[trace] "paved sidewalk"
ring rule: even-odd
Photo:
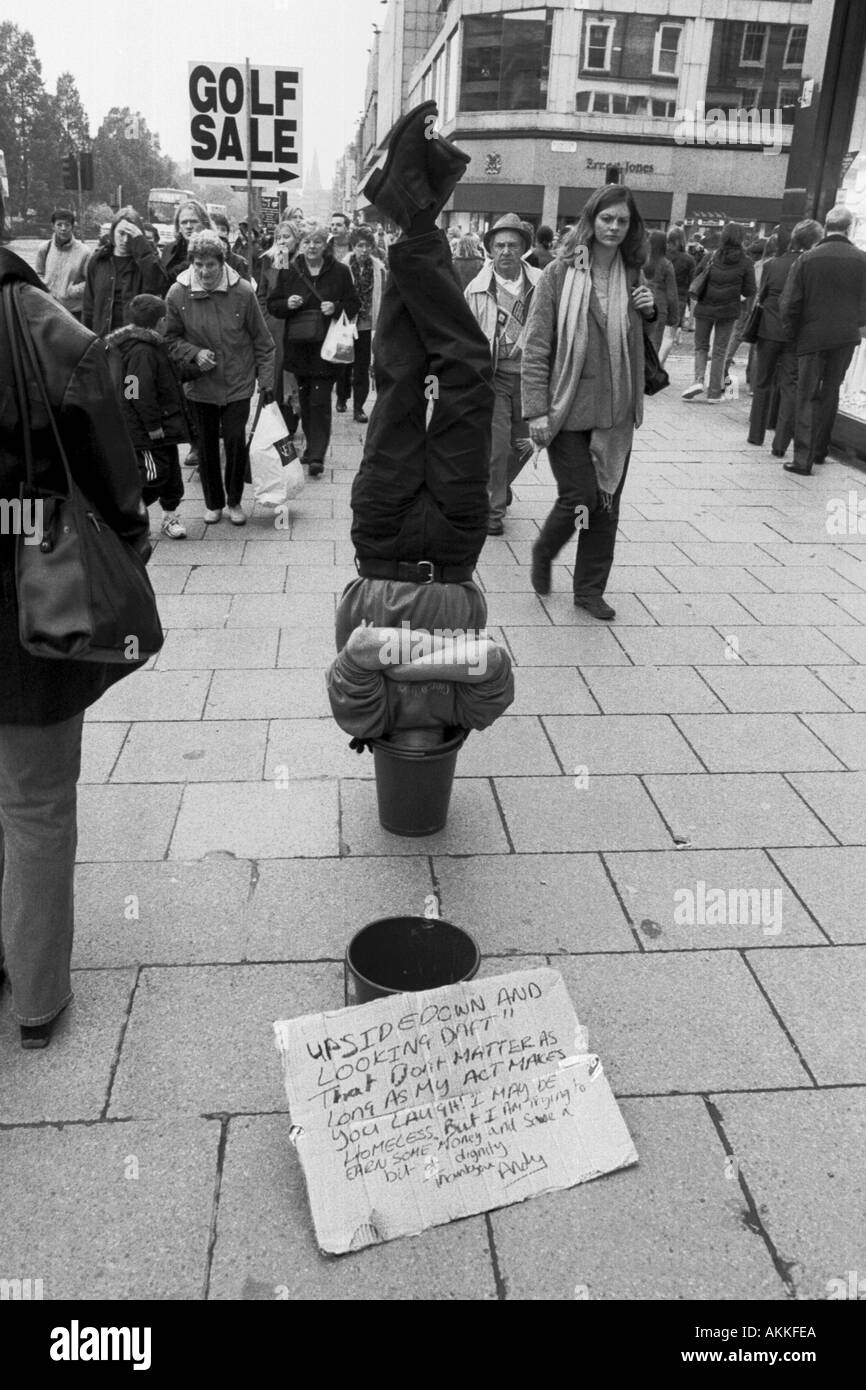
[[[504,538],[490,540],[479,566],[490,614],[515,659],[517,699],[508,716],[462,751],[448,829],[426,842],[394,839],[378,827],[370,757],[356,757],[329,716],[322,672],[332,656],[334,598],[353,574],[347,501],[362,431],[340,416],[325,477],[293,505],[290,534],[259,513],[245,529],[203,526],[194,487],[183,508],[191,539],[158,542],[151,567],[169,637],[152,668],[123,682],[90,713],[80,800],[75,1000],[46,1053],[22,1053],[7,1006],[0,1009],[1,1277],[42,1278],[46,1298],[251,1299],[571,1299],[580,1285],[594,1299],[826,1298],[828,1280],[866,1271],[866,1026],[866,917],[861,909],[866,870],[866,534],[828,535],[826,501],[866,491],[860,472],[833,461],[808,478],[786,475],[768,451],[745,444],[748,398],[714,407],[681,401],[691,364],[672,358],[674,388],[649,402],[626,490],[610,595],[619,619],[603,626],[572,607],[568,564],[555,567],[555,593],[540,601],[528,585],[530,546],[554,494],[546,464],[520,477]],[[342,1005],[342,955],[351,933],[375,916],[419,911],[437,889],[444,915],[477,934],[487,974],[547,961],[560,969],[617,1094],[640,1155],[640,1166],[574,1189],[335,1260],[318,1255],[286,1110],[271,1020]],[[734,889],[763,893],[764,916],[752,919]]]

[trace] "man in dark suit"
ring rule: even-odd
[[[854,217],[846,206],[838,205],[826,215],[824,240],[813,250],[802,255],[791,272],[778,308],[784,330],[795,340],[798,365],[796,417],[793,462],[783,464],[786,470],[808,476],[814,463],[824,463],[838,406],[839,390],[866,325],[866,254],[853,246],[847,237]]]

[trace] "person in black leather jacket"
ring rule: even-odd
[[[7,321],[6,285],[11,285],[29,330],[73,477],[106,523],[147,559],[150,552],[147,514],[142,502],[136,461],[112,387],[104,345],[50,297],[33,271],[11,251],[0,249],[0,512],[0,984],[7,975],[12,991],[12,1005],[24,1048],[46,1047],[54,1021],[71,1000],[70,963],[73,934],[73,873],[77,841],[76,804],[84,712],[114,682],[136,669],[136,665],[34,658],[20,645],[15,570],[15,507],[25,472],[17,390],[13,372],[10,332],[21,332]],[[29,395],[34,422],[32,441],[35,459],[54,456],[55,446],[34,384]]]

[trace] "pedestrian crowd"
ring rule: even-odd
[[[108,527],[145,561],[150,551],[147,506],[160,504],[162,536],[183,541],[181,444],[201,476],[205,524],[244,525],[249,423],[254,396],[278,409],[312,479],[323,476],[335,408],[364,428],[363,455],[351,494],[358,576],[341,598],[328,688],[333,714],[359,747],[381,737],[420,752],[489,725],[512,703],[513,677],[507,652],[485,635],[486,603],[472,576],[486,537],[505,534],[514,481],[539,448],[547,451],[558,494],[533,546],[529,581],[538,595],[550,592],[554,559],[577,534],[572,601],[602,622],[616,617],[604,595],[614,556],[620,501],[646,396],[668,384],[663,363],[688,330],[694,333],[694,379],[682,397],[714,405],[736,386],[736,349],[749,344],[749,442],[759,447],[773,428],[772,453],[802,476],[826,458],[841,383],[866,326],[866,256],[850,241],[851,215],[843,206],[762,240],[730,221],[710,245],[687,241],[683,226],[646,231],[635,194],[612,184],[593,192],[577,222],[556,233],[509,212],[482,230],[436,224],[469,158],[429,129],[436,103],[427,102],[396,123],[384,166],[369,174],[363,190],[382,221],[354,225],[339,211],[325,228],[290,209],[269,236],[243,221],[233,242],[229,223],[192,198],[179,205],[168,246],[132,206],[120,208],[94,251],[75,238],[75,213],[58,207],[34,271],[11,252],[0,249],[0,499],[14,499],[29,485],[32,455],[68,455],[68,470]],[[20,641],[15,544],[0,533],[0,985],[8,971],[23,1047],[44,1047],[69,1000],[76,789],[85,709],[141,661],[47,661]],[[400,633],[412,629],[474,632],[470,648],[452,641],[382,670],[381,633]],[[333,326],[351,324],[353,361],[336,361],[323,350]],[[43,395],[30,433],[33,381]]]

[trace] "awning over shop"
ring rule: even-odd
[[[649,221],[668,221],[670,216],[673,193],[656,190],[633,189],[636,203],[642,218]],[[558,217],[563,218],[577,218],[581,213],[588,199],[601,184],[586,188],[562,187],[560,191]]]
[[[712,219],[746,222],[778,222],[782,217],[783,199],[737,196],[703,193],[690,193],[687,198],[686,221],[697,221],[703,213],[705,220]]]
[[[470,183],[465,181],[458,184],[454,191],[452,208],[453,212],[498,213],[512,212],[540,216],[543,204],[544,185]]]

